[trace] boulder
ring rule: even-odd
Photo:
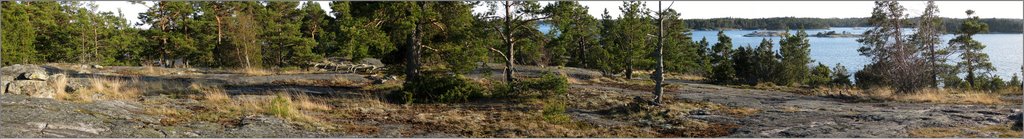
[[[7,91],[13,94],[23,94],[27,95],[31,97],[42,98],[54,98],[55,94],[54,88],[48,85],[46,81],[28,80],[16,80],[11,82],[8,86]]]
[[[48,80],[48,77],[45,71],[39,70],[35,70],[34,71],[30,71],[20,74],[22,75],[18,78],[20,79],[25,80],[35,80],[44,81]]]

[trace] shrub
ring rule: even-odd
[[[884,86],[888,86],[886,82],[880,73],[881,73],[878,69],[877,71],[877,66],[871,65],[865,65],[863,69],[859,71],[855,72],[854,77],[855,75],[856,84],[859,88],[863,88],[868,89],[868,88]]]
[[[546,73],[540,78],[524,80],[516,83],[516,88],[525,91],[537,92],[540,93],[540,96],[543,97],[559,96],[567,94],[569,87],[568,81],[566,77],[555,74],[550,73]]]
[[[831,73],[829,67],[820,63],[819,64],[819,65],[814,68],[811,72],[811,74],[808,79],[807,84],[813,87],[816,87],[826,85],[830,83],[831,81],[831,77],[830,79]]]
[[[406,83],[401,91],[395,91],[387,96],[394,101],[404,103],[440,103],[465,102],[484,97],[484,89],[474,81],[458,75],[432,75],[429,74],[420,76],[417,80]]]
[[[491,89],[500,97],[533,97],[548,98],[554,96],[559,96],[567,94],[569,87],[568,80],[566,77],[556,74],[550,73],[546,73],[539,78],[527,79],[521,80],[512,84],[512,89],[506,84],[498,84]]]
[[[565,124],[571,122],[571,118],[565,114],[566,110],[566,105],[564,101],[560,101],[560,99],[549,99],[544,102],[543,106],[542,115],[545,121],[554,124]]]

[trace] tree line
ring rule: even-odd
[[[738,29],[752,30],[765,29],[769,30],[804,29],[826,29],[832,27],[866,27],[870,26],[868,18],[806,18],[784,17],[778,17],[774,18],[759,18],[755,19],[733,18],[692,19],[683,20],[694,29],[705,30]],[[990,18],[979,19],[980,22],[990,24],[990,33],[1024,33],[1024,19]],[[939,17],[946,33],[954,33],[960,26],[960,24],[967,18],[955,18]],[[921,20],[917,17],[907,19],[906,27],[914,27],[917,20]]]

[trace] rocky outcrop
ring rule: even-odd
[[[22,94],[38,98],[54,98],[55,94],[54,88],[48,85],[47,81],[27,80],[16,80],[12,82],[8,85],[7,92],[13,94]]]
[[[1,70],[6,73],[21,73],[16,77],[6,76],[0,77],[2,81],[0,90],[3,90],[3,94],[9,93],[12,94],[27,95],[31,97],[42,98],[54,98],[56,91],[52,85],[59,84],[54,81],[66,81],[66,76],[62,74],[56,74],[50,77],[43,68],[33,65],[12,65],[14,66],[5,67]]]
[[[45,81],[49,79],[45,71],[37,70],[33,70],[35,71],[29,71],[21,74],[18,79],[25,80],[34,80]]]

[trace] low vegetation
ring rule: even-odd
[[[815,95],[839,98],[846,98],[855,100],[880,101],[918,102],[957,104],[983,104],[988,105],[1008,103],[1001,99],[1000,93],[984,91],[947,89],[942,90],[938,89],[927,89],[911,93],[897,93],[891,89],[882,87],[878,87],[865,90],[854,88],[823,88],[825,87],[816,89],[813,91]]]

